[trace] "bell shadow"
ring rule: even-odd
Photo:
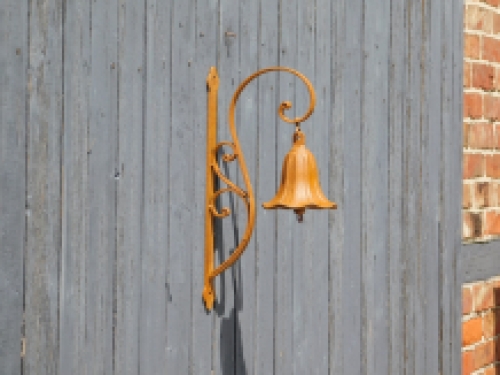
[[[238,312],[242,310],[243,304],[241,281],[241,266],[239,260],[227,272],[231,272],[231,280],[233,284],[234,298],[234,304],[229,313],[228,317],[223,317],[225,312],[226,304],[226,292],[225,277],[219,277],[219,290],[217,290],[217,297],[214,310],[219,318],[222,318],[220,324],[220,334],[219,338],[220,346],[219,350],[222,375],[247,375],[246,366],[242,355],[238,356],[242,358],[237,362],[238,353],[243,353],[243,344],[241,340],[241,326],[238,316]],[[224,238],[223,220],[216,219],[214,225],[215,236],[214,241],[219,265],[224,261],[224,251],[225,247]],[[236,204],[233,194],[228,194],[229,200],[229,208],[231,212],[230,216],[224,220],[230,220],[234,241],[230,254],[235,250],[238,245],[239,239],[239,229],[236,211]],[[227,163],[223,163],[224,174],[231,180]],[[222,203],[219,196],[216,203],[217,211],[222,211]],[[220,183],[218,178],[214,186],[216,190],[220,189]],[[221,160],[222,150],[217,157]]]

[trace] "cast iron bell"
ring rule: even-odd
[[[293,144],[291,149],[284,159],[282,170],[281,184],[274,198],[268,202],[263,204],[264,208],[269,209],[284,208],[293,209],[297,216],[298,221],[302,222],[305,209],[336,209],[337,205],[326,198],[320,186],[319,175],[315,159],[310,150],[305,147],[305,134],[297,127],[293,136]]]

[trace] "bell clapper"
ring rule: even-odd
[[[300,223],[304,222],[303,221],[303,216],[305,212],[305,208],[298,208],[300,209],[295,209],[294,211],[297,216],[297,221]]]

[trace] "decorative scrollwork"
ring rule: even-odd
[[[313,86],[307,78],[299,72],[293,69],[285,67],[270,67],[258,71],[247,78],[240,84],[233,95],[229,108],[228,114],[229,126],[233,142],[222,142],[217,145],[216,150],[225,145],[232,148],[234,154],[227,155],[227,161],[231,161],[237,158],[242,174],[246,192],[230,181],[221,171],[217,163],[212,163],[212,169],[228,186],[228,190],[223,189],[224,191],[232,191],[236,193],[247,203],[248,215],[247,227],[238,246],[228,259],[211,272],[210,279],[212,279],[234,264],[246,248],[252,234],[255,221],[255,200],[251,183],[247,168],[236,131],[235,118],[235,112],[236,104],[241,94],[247,85],[256,78],[266,73],[276,71],[282,71],[291,73],[301,79],[305,84],[310,96],[309,108],[303,116],[291,119],[285,115],[285,111],[293,107],[291,101],[283,101],[278,108],[279,117],[285,122],[293,124],[301,123],[310,117],[314,110],[315,104],[315,95]]]

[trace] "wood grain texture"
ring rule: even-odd
[[[29,67],[29,93],[27,123],[28,140],[27,149],[27,234],[25,265],[25,336],[29,338],[24,361],[24,374],[58,374],[59,332],[59,285],[61,246],[61,163],[63,121],[63,34],[63,6],[61,1],[45,1],[30,4]]]
[[[27,3],[8,0],[2,3],[0,11],[0,84],[2,88],[0,93],[0,236],[0,362],[4,375],[21,375],[20,345],[22,329],[23,289],[23,250],[25,235],[25,226],[26,160],[25,156],[26,148],[25,132],[26,114],[26,69],[28,61],[28,14]]]
[[[167,310],[167,331],[166,373],[183,374],[189,373],[192,357],[190,342],[191,338],[191,319],[194,302],[192,296],[194,294],[191,275],[193,238],[190,231],[194,213],[192,203],[194,190],[193,153],[189,151],[192,145],[194,127],[193,108],[198,104],[193,102],[194,69],[191,64],[194,59],[195,47],[195,22],[194,1],[173,2],[171,29],[172,37],[171,58],[171,98],[172,102],[170,127],[171,137],[169,152],[169,207],[168,272],[167,279],[170,294]]]
[[[120,0],[118,16],[118,62],[119,76],[118,99],[118,117],[119,121],[118,136],[117,206],[116,285],[116,324],[114,342],[114,370],[116,374],[137,374],[140,370],[140,324],[142,268],[141,259],[143,239],[144,203],[144,110],[145,94],[144,90],[145,58],[145,1],[127,0]]]
[[[491,274],[492,245],[460,255],[460,232],[462,5],[459,1],[359,0],[346,1],[222,0],[170,2],[159,0],[64,1],[56,0],[16,3],[9,0],[0,12],[2,37],[0,61],[2,124],[0,182],[1,205],[0,236],[2,243],[0,289],[10,303],[1,305],[0,324],[7,328],[0,351],[8,375],[21,373],[19,349],[24,261],[26,355],[22,365],[24,374],[201,374],[227,375],[238,374],[456,374],[460,372],[460,283]],[[246,88],[237,107],[236,124],[258,203],[256,229],[242,260],[216,280],[217,302],[214,312],[206,311],[202,303],[206,120],[206,75],[210,65],[218,68],[221,79],[219,102],[219,140],[230,140],[226,111],[237,84],[258,69],[278,65],[298,69],[311,79],[317,94],[316,111],[302,127],[319,168],[323,191],[339,205],[337,211],[307,211],[301,225],[290,210],[266,211],[259,205],[273,197],[279,182],[283,158],[290,148],[293,126],[282,124],[275,112],[281,101],[291,100],[290,116],[301,115],[307,107],[309,96],[299,79],[287,73],[267,73]],[[230,256],[247,222],[243,203],[225,193],[218,204],[232,209],[232,216],[216,222],[216,263]],[[221,163],[221,169],[237,183],[242,183],[237,163]],[[25,223],[27,229],[24,253],[22,249]]]
[[[114,287],[116,247],[116,194],[118,163],[118,69],[116,69],[118,54],[117,32],[118,28],[118,1],[96,0],[91,3],[91,30],[89,115],[87,161],[88,165],[88,200],[87,204],[88,246],[86,257],[86,334],[86,340],[94,345],[87,345],[85,353],[88,374],[111,374],[113,370],[113,355]]]
[[[204,240],[205,216],[197,213],[203,213],[205,209],[206,147],[193,147],[194,188],[192,200],[193,204],[193,212],[191,228],[193,240],[192,247],[192,267],[191,271],[192,283],[192,300],[191,355],[192,374],[200,374],[208,372],[212,367],[213,348],[212,343],[214,316],[207,311],[201,300],[201,293],[203,288],[204,278],[203,272],[204,266]],[[194,129],[192,135],[192,141],[194,145],[206,145],[207,128],[206,122],[207,106],[206,77],[209,67],[216,65],[217,57],[217,40],[218,14],[217,10],[218,0],[198,1],[196,7],[195,55],[193,61],[193,99],[194,103],[193,114]]]
[[[63,88],[64,128],[62,139],[62,228],[62,238],[59,312],[60,316],[59,340],[60,344],[59,357],[59,374],[86,374],[91,365],[85,355],[89,347],[86,341],[87,283],[86,257],[88,248],[88,156],[89,144],[88,139],[90,96],[89,85],[91,61],[90,3],[83,1],[75,1],[66,4],[63,37],[64,35],[64,84]]]

